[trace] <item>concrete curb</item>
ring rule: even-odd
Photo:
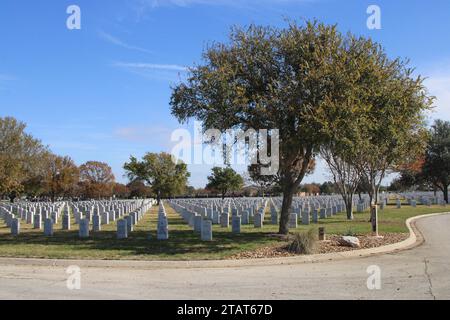
[[[319,263],[349,259],[362,258],[377,255],[394,253],[405,250],[411,249],[420,245],[425,241],[422,234],[416,225],[417,220],[427,218],[443,215],[450,214],[450,211],[445,213],[427,214],[410,218],[406,222],[410,235],[407,239],[401,242],[375,248],[356,250],[336,253],[318,254],[312,255],[281,258],[248,259],[236,260],[211,260],[189,261],[144,261],[122,260],[82,260],[15,258],[0,258],[0,265],[37,266],[62,267],[67,267],[73,265],[89,268],[113,268],[136,269],[189,269],[193,268],[197,269],[208,268],[232,268],[285,265],[294,265],[308,263]]]

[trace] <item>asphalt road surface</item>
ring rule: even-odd
[[[0,299],[292,299],[296,300],[317,299],[450,299],[450,214],[422,219],[417,222],[417,226],[425,237],[425,243],[413,249],[396,253],[337,261],[291,265],[234,267],[230,268],[160,268],[156,269],[117,267],[110,268],[100,267],[81,267],[80,272],[80,282],[77,282],[76,273],[72,273],[68,287],[68,276],[66,267],[57,266],[19,265],[7,259],[0,259]],[[370,276],[370,290],[367,283]],[[377,269],[381,272],[377,279]],[[81,289],[75,289],[79,283]]]

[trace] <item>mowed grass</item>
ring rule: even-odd
[[[274,245],[282,241],[272,235],[278,232],[278,225],[270,225],[270,213],[266,213],[265,223],[263,229],[257,229],[250,225],[242,225],[241,234],[236,235],[232,233],[230,228],[213,227],[213,242],[200,242],[200,235],[193,232],[191,228],[175,213],[173,209],[166,205],[169,222],[169,241],[158,241],[156,237],[157,215],[157,207],[152,208],[139,223],[126,240],[116,240],[116,222],[106,226],[102,226],[102,232],[92,233],[90,238],[83,240],[78,238],[78,227],[72,220],[72,230],[68,231],[61,230],[61,220],[54,228],[54,237],[45,237],[42,230],[33,230],[31,225],[21,223],[21,234],[16,237],[10,236],[10,230],[1,220],[0,229],[0,257],[18,257],[64,259],[137,260],[197,260],[226,259],[235,254],[244,251],[249,251],[259,247]],[[441,206],[419,206],[415,208],[408,206],[397,209],[393,206],[389,206],[384,210],[379,212],[379,227],[380,233],[404,233],[408,232],[405,222],[408,218],[418,215],[450,211],[449,209]],[[369,212],[355,213],[354,221],[348,221],[344,212],[333,217],[308,226],[300,225],[294,232],[306,231],[311,228],[325,227],[326,234],[345,234],[350,231],[357,234],[367,234],[371,232],[371,227],[369,221]]]

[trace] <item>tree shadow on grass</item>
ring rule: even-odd
[[[42,233],[28,232],[15,237],[8,235],[0,235],[0,247],[30,246],[29,256],[33,256],[33,246],[46,246],[55,248],[58,256],[70,258],[90,255],[85,253],[92,250],[92,257],[105,258],[113,257],[118,258],[137,257],[160,258],[178,256],[177,260],[182,260],[184,255],[191,255],[203,258],[210,258],[223,256],[252,247],[266,245],[275,241],[265,233],[259,232],[233,234],[229,231],[214,231],[213,236],[213,241],[207,242],[199,240],[201,235],[190,230],[174,230],[169,233],[169,240],[163,241],[156,240],[156,232],[142,231],[135,231],[131,233],[128,239],[117,240],[115,231],[102,231],[90,234],[88,239],[79,239],[77,231],[56,231],[53,237],[45,237]]]

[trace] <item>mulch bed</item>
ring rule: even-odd
[[[334,235],[327,235],[327,241],[318,241],[314,253],[318,254],[349,251],[361,249],[373,248],[396,243],[403,241],[409,237],[409,233],[385,233],[380,234],[384,238],[376,238],[366,235],[356,235],[360,241],[361,247],[359,248],[353,248],[340,245],[338,239],[342,236]],[[287,250],[287,242],[284,243],[273,246],[262,247],[251,251],[242,252],[232,256],[229,258],[234,260],[245,259],[278,258],[276,257],[292,257],[298,255]]]

